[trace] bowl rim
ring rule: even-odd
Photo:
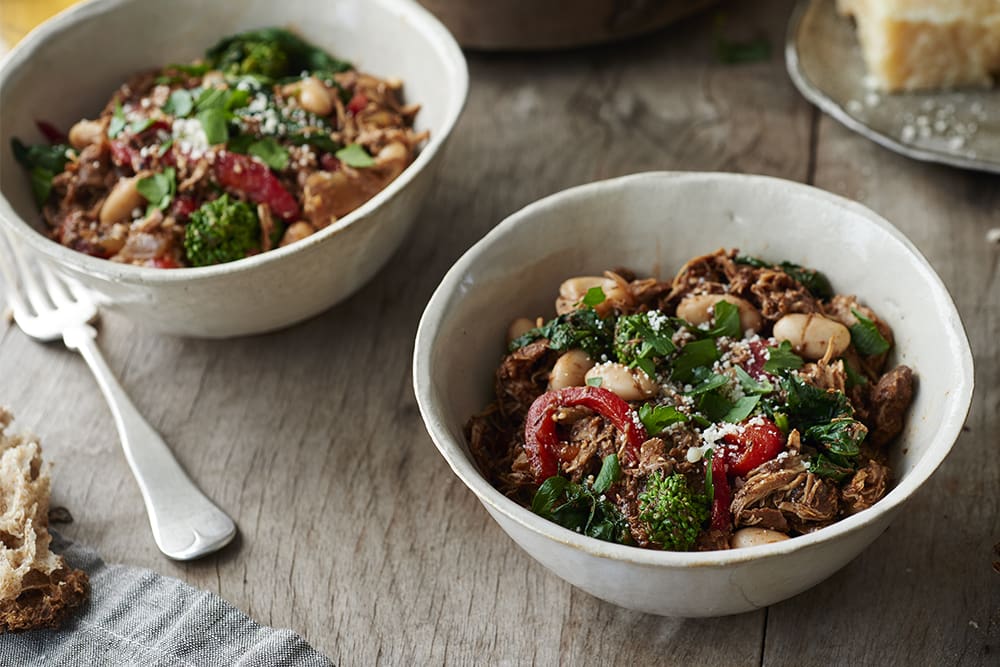
[[[396,178],[364,204],[334,223],[295,243],[231,262],[203,267],[181,267],[169,270],[119,263],[91,256],[64,246],[46,236],[17,213],[0,190],[0,223],[33,249],[71,268],[87,274],[109,278],[116,281],[155,285],[205,279],[238,272],[282,260],[288,256],[309,250],[373,215],[379,208],[397,195],[431,163],[451,134],[467,102],[469,77],[467,63],[459,45],[444,25],[420,4],[406,0],[365,0],[361,5],[375,3],[400,16],[439,53],[446,66],[443,74],[448,77],[451,94],[445,101],[444,117],[440,128],[419,151],[415,160]],[[109,14],[125,5],[134,4],[143,0],[91,0],[67,8],[33,29],[0,60],[0,90],[4,87],[12,73],[27,65],[40,47],[74,28],[79,21]]]
[[[432,440],[453,471],[493,514],[499,513],[531,532],[595,557],[653,567],[721,567],[818,548],[844,535],[857,532],[891,514],[917,491],[949,454],[962,429],[971,404],[974,383],[973,358],[964,326],[947,288],[924,256],[897,228],[866,206],[815,187],[775,177],[721,172],[656,171],[639,173],[577,186],[550,195],[528,205],[504,219],[456,261],[433,294],[419,322],[415,343],[412,376],[418,407]],[[697,181],[772,186],[817,199],[860,217],[891,235],[908,250],[916,268],[932,281],[935,303],[946,310],[943,320],[951,354],[960,365],[962,382],[951,390],[950,408],[940,423],[939,433],[912,471],[874,506],[817,531],[780,542],[738,549],[697,552],[658,551],[600,541],[577,533],[542,518],[503,495],[488,482],[465,451],[465,443],[454,440],[445,425],[444,415],[433,399],[434,389],[431,354],[443,317],[451,305],[451,300],[461,293],[461,280],[489,247],[519,226],[529,224],[540,212],[562,207],[563,203],[637,184],[649,183],[659,187]]]

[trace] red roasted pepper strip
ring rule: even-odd
[[[559,471],[557,448],[559,442],[555,423],[552,418],[556,410],[563,407],[585,407],[594,411],[609,421],[612,426],[624,434],[626,439],[625,456],[632,463],[637,463],[641,444],[648,439],[648,434],[628,404],[611,391],[599,387],[585,386],[567,388],[542,394],[530,405],[525,425],[525,451],[536,483],[540,484],[550,477],[557,475]]]
[[[352,114],[356,114],[364,109],[367,105],[369,101],[366,95],[360,92],[356,92],[348,103],[347,108]]]
[[[745,477],[756,467],[773,459],[784,450],[785,442],[785,436],[771,420],[765,417],[758,417],[752,422],[745,422],[741,432],[725,435],[723,439],[726,444],[735,446],[735,452],[731,448],[727,455],[729,463],[729,475]]]
[[[725,454],[716,450],[712,458],[712,482],[715,496],[712,500],[711,523],[712,529],[723,530],[729,530],[732,524],[731,511],[731,491],[726,473]]]
[[[255,203],[267,203],[274,214],[286,221],[293,221],[299,218],[300,212],[299,204],[293,195],[286,190],[267,166],[254,160],[249,156],[226,151],[218,154],[214,164],[214,172],[217,180],[223,188],[241,193]]]
[[[52,124],[43,120],[36,120],[35,122],[38,129],[43,134],[50,144],[64,144],[68,142],[68,138],[66,134],[61,131]]]

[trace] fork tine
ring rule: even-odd
[[[23,287],[31,306],[35,313],[40,315],[53,309],[53,305],[41,288],[37,280],[36,271],[32,268],[25,252],[19,246],[15,239],[8,236],[8,241],[18,267]]]
[[[73,300],[78,303],[85,303],[94,305],[94,301],[90,293],[84,285],[74,278],[65,277],[62,282],[68,289]]]
[[[69,305],[73,303],[66,286],[58,276],[43,262],[39,262],[38,266],[49,297],[57,308],[61,306]]]

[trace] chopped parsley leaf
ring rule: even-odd
[[[890,350],[890,343],[882,335],[872,320],[866,317],[856,309],[850,310],[859,321],[850,328],[851,340],[858,352],[865,356],[880,355]]]
[[[582,301],[584,305],[594,307],[601,304],[606,300],[606,296],[603,290],[600,286],[596,286],[589,289],[588,290]]]
[[[360,144],[354,143],[340,149],[335,152],[335,157],[348,166],[355,168],[367,168],[375,165],[375,160]]]
[[[663,432],[670,425],[687,421],[688,417],[673,406],[667,405],[660,405],[654,407],[647,403],[639,407],[638,415],[640,420],[651,437]]]

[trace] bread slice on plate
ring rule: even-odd
[[[69,568],[62,557],[49,551],[51,537],[48,531],[50,484],[49,467],[42,462],[40,444],[37,439],[7,434],[6,430],[12,420],[10,412],[0,407],[0,631],[19,631],[47,627],[57,627],[71,611],[83,604],[89,592],[88,578],[86,572]]]
[[[837,0],[839,12],[854,17],[864,58],[869,71],[878,87],[889,92],[955,88],[965,86],[991,86],[993,81],[992,75],[1000,71],[1000,0]]]

